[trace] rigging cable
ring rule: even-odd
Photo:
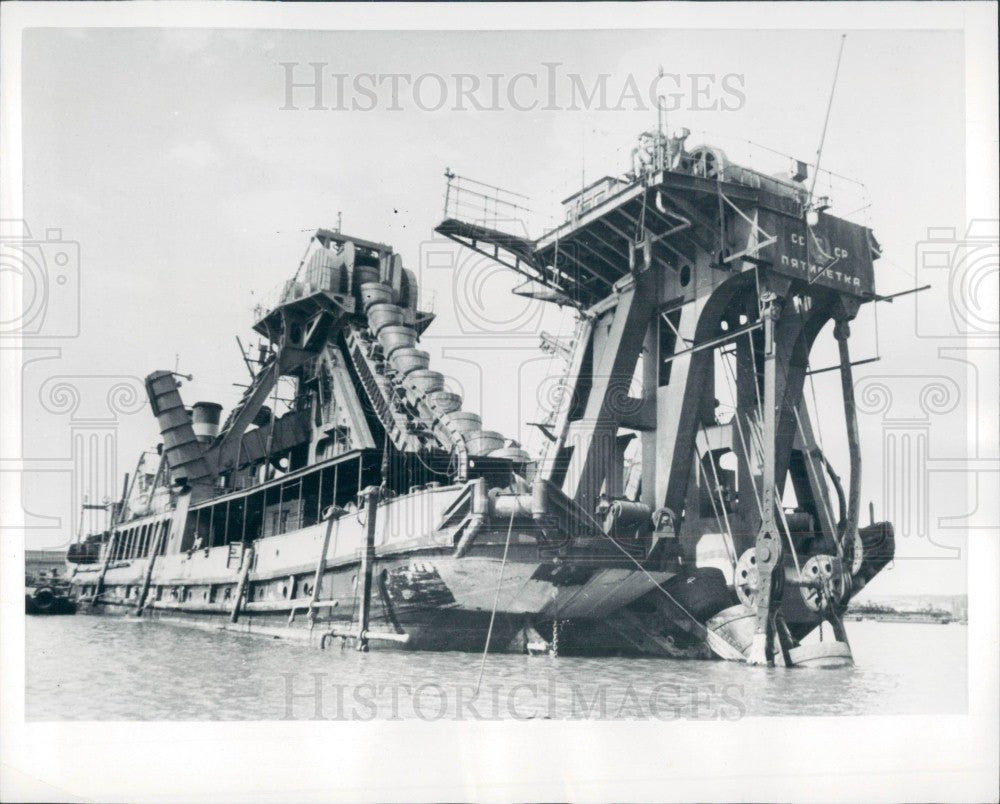
[[[811,206],[813,195],[820,170],[820,164],[829,120],[842,57],[846,34],[843,34],[841,40],[832,84],[821,136],[819,147],[817,151],[817,160],[808,198],[808,205]]]
[[[491,639],[502,586],[512,530],[514,520],[516,511],[516,506],[512,511],[506,537],[499,578],[494,600],[485,644],[478,677],[475,689],[474,696],[478,694],[483,677]]]

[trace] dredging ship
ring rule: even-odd
[[[305,257],[272,306],[260,309],[254,329],[266,342],[249,365],[253,381],[220,426],[222,407],[206,401],[185,408],[175,372],[155,371],[145,381],[163,439],[156,456],[144,458],[113,511],[108,529],[71,548],[72,580],[80,601],[95,607],[272,635],[411,649],[508,650],[721,658],[757,663],[837,665],[852,661],[842,616],[850,599],[893,558],[892,524],[860,525],[860,454],[848,336],[862,304],[877,302],[873,267],[880,250],[869,228],[832,215],[827,198],[814,199],[803,162],[779,177],[732,164],[716,147],[686,148],[687,132],[675,137],[658,130],[642,135],[626,174],[597,181],[564,201],[564,222],[533,238],[499,221],[519,219],[518,201],[449,173],[444,218],[435,231],[521,274],[527,281],[514,292],[575,310],[573,340],[545,344],[564,358],[560,404],[539,427],[549,442],[544,455],[534,459],[517,443],[490,429],[450,390],[417,343],[434,316],[419,308],[417,279],[390,246],[328,230],[316,231]],[[850,467],[847,492],[816,439],[804,391],[813,344],[830,321],[837,344]],[[287,413],[276,415],[278,382],[293,389]],[[834,639],[805,640],[826,621]],[[730,415],[719,412],[723,397],[732,400]]]

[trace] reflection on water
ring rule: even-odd
[[[748,667],[731,663],[638,659],[590,659],[490,655],[479,694],[474,694],[481,656],[457,653],[376,652],[367,654],[337,648],[325,650],[303,644],[120,618],[80,615],[73,617],[27,617],[26,717],[33,720],[81,720],[328,719],[419,718],[435,720],[518,718],[699,719],[737,719],[743,716],[952,713],[966,712],[966,626],[956,625],[862,622],[848,624],[857,666],[848,669],[818,670]]]

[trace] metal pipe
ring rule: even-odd
[[[861,479],[861,460],[852,368],[849,351],[848,340],[850,333],[849,325],[847,319],[836,322],[834,333],[838,343],[841,362],[840,370],[850,461],[850,474],[847,517],[842,536],[844,549],[850,550],[853,543],[853,538],[857,531],[860,503]]]
[[[254,547],[251,545],[246,548],[243,554],[243,564],[239,580],[237,586],[233,607],[230,614],[230,622],[234,623],[238,622],[239,617],[242,606],[242,601],[246,591],[248,580],[254,557]]]
[[[670,362],[680,357],[712,347],[716,346],[734,339],[744,334],[758,329],[763,326],[762,322],[757,321],[717,337],[702,342],[682,351],[673,354],[665,358],[663,362]]]
[[[360,573],[363,586],[360,601],[359,622],[357,636],[357,651],[368,652],[370,609],[373,573],[375,558],[375,543],[377,512],[377,508],[381,490],[375,486],[371,486],[366,489],[366,506],[367,514],[365,547],[362,553],[361,569]]]
[[[308,609],[308,615],[311,627],[315,624],[317,612],[316,607],[319,597],[322,578],[326,568],[326,558],[334,524],[337,518],[335,506],[331,506],[327,515],[328,522],[325,530],[323,543],[314,576],[312,593]]]
[[[761,293],[765,345],[764,354],[764,383],[762,429],[763,458],[762,491],[762,519],[755,546],[756,563],[761,578],[757,601],[757,622],[748,660],[751,664],[772,664],[774,659],[775,624],[774,613],[780,608],[782,574],[774,571],[781,566],[782,552],[782,540],[776,537],[777,530],[774,516],[775,504],[775,466],[776,406],[777,402],[776,373],[777,346],[775,332],[778,313],[777,300],[772,292]]]
[[[104,559],[100,573],[95,586],[95,593],[91,603],[96,606],[97,598],[104,592],[104,581],[113,553],[117,546],[119,534],[115,526],[112,526],[111,534],[106,547]]]
[[[166,519],[161,521],[158,525],[157,537],[152,550],[148,557],[148,562],[142,585],[137,603],[135,612],[137,616],[141,616],[144,610],[151,583],[152,574],[156,560],[169,527],[170,520]]]

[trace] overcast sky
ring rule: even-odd
[[[819,142],[840,32],[635,31],[552,33],[346,33],[132,29],[32,29],[23,38],[24,209],[36,240],[52,227],[80,245],[80,337],[60,341],[61,355],[25,366],[25,457],[59,468],[72,456],[71,415],[34,402],[54,377],[143,377],[154,369],[178,369],[196,378],[182,388],[187,404],[206,398],[231,406],[247,377],[233,335],[249,343],[252,305],[293,273],[312,229],[335,224],[340,211],[345,232],[392,244],[419,276],[439,318],[425,340],[434,367],[450,375],[488,427],[527,441],[550,364],[536,349],[540,330],[559,331],[559,315],[527,308],[507,292],[517,281],[449,248],[455,269],[432,268],[420,255],[442,251],[431,231],[442,215],[445,168],[531,196],[535,207],[559,213],[553,202],[600,175],[624,172],[635,136],[657,122],[648,100],[629,94],[632,80],[643,94],[661,66],[672,78],[660,87],[672,95],[668,126],[716,132],[722,144],[746,139],[810,160]],[[852,32],[848,36],[823,157],[824,167],[867,183],[872,206],[855,217],[872,225],[886,256],[875,265],[878,290],[886,294],[924,284],[915,253],[929,226],[965,229],[962,37],[958,32]],[[962,364],[938,352],[961,341],[917,336],[913,297],[879,309],[878,362],[857,368],[859,382],[885,376],[894,400],[887,414],[871,391],[860,421],[865,461],[863,496],[883,516],[884,479],[919,471],[919,452],[898,454],[893,469],[883,458],[887,432],[927,435],[923,492],[895,503],[908,531],[899,535],[895,567],[878,580],[876,592],[965,591],[965,561],[947,547],[963,547],[967,483],[954,462],[968,455],[968,429],[977,401]],[[833,372],[815,377],[824,446],[843,474],[847,473],[838,376]],[[120,474],[159,438],[147,406],[113,425]],[[53,484],[38,472],[25,478],[26,507],[36,515],[52,515]],[[608,108],[572,109],[575,74],[588,92],[601,73],[608,75]],[[384,81],[370,111],[349,111],[373,103],[354,83],[365,74],[404,74],[396,104]],[[348,107],[312,111],[316,98],[307,87],[286,98],[288,69],[297,82],[312,78],[311,62],[323,64],[323,105]],[[30,531],[29,547],[64,545],[77,518],[66,509],[61,524]],[[867,310],[854,326],[853,354],[860,359],[876,355],[875,320]],[[941,317],[925,333],[944,333],[950,300],[948,283],[940,281],[919,303]],[[931,402],[932,414],[919,405],[929,376],[958,402]],[[471,74],[481,89],[462,103],[454,75]],[[834,362],[836,346],[827,336],[812,365]],[[345,74],[343,97],[332,74]],[[937,518],[953,517],[945,531]]]

